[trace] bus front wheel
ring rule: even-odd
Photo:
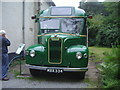
[[[29,69],[32,76],[37,77],[35,76],[39,76],[40,72],[39,70],[33,69]]]

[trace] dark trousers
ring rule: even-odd
[[[8,71],[9,58],[7,53],[3,54],[2,55],[2,78],[3,78],[7,77]]]

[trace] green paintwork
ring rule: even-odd
[[[33,57],[29,56],[31,55],[26,55],[26,62],[27,64],[36,65],[50,66],[54,66],[55,68],[55,66],[70,67],[78,68],[87,67],[88,62],[88,58],[86,58],[83,56],[79,61],[76,57],[76,53],[81,51],[82,55],[86,53],[88,56],[88,48],[86,46],[86,37],[83,37],[71,34],[66,33],[62,33],[62,32],[60,33],[55,33],[41,34],[43,35],[39,34],[40,35],[42,36],[38,36],[38,43],[40,43],[29,47],[26,51],[30,51],[29,52],[32,50],[35,50],[35,56]],[[61,50],[62,54],[61,60],[63,61],[59,64],[53,64],[48,62],[48,54],[49,46],[48,48],[49,43],[50,42],[48,42],[50,38],[54,38],[53,37],[55,38],[56,37],[61,39],[62,41],[62,46]],[[74,8],[75,12],[74,16],[84,16],[85,19],[86,17],[86,15],[84,10],[79,9],[75,9]],[[50,9],[46,9],[48,10],[45,10],[39,14],[38,13],[37,17],[42,16],[50,16]],[[84,24],[84,28],[82,32],[81,31],[81,35],[86,35],[86,21]],[[54,48],[54,46],[52,49],[56,50],[59,48]],[[57,55],[57,53],[54,54]]]
[[[84,54],[86,51],[88,54],[88,50],[86,46],[85,47],[85,42],[83,42],[83,38],[86,38],[84,37],[69,35],[67,35],[63,33],[62,35],[58,33],[58,34],[47,35],[41,36],[40,36],[42,39],[42,44],[38,44],[30,47],[26,50],[30,50],[29,51],[33,49],[36,51],[36,56],[32,58],[33,57],[27,56],[26,57],[26,63],[30,64],[39,65],[47,65],[58,66],[62,66],[77,67],[85,67],[87,66],[88,58],[86,59],[83,57],[82,59],[78,60],[77,61],[76,54],[79,50],[81,52]],[[48,47],[48,39],[55,36],[56,35],[63,40],[62,55],[62,64],[49,64],[48,61],[48,51],[47,53]],[[75,50],[76,48],[78,51]],[[44,51],[43,49],[44,47]]]

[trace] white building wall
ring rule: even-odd
[[[9,47],[9,51],[12,52],[16,51],[16,50],[18,46],[22,41],[22,2],[2,2],[2,29],[6,30],[7,34],[8,37],[11,42],[11,46]]]
[[[36,35],[35,36],[36,29],[35,28],[35,24],[34,20],[31,19],[31,16],[35,14],[35,7],[38,5],[36,3],[32,2],[26,2],[25,5],[25,19],[24,17],[25,21],[25,40],[26,48],[31,45],[35,44],[35,37]]]
[[[9,52],[15,52],[17,48],[19,45],[20,44],[24,42],[26,44],[26,48],[31,45],[35,44],[35,25],[34,20],[31,19],[31,16],[35,14],[35,9],[38,8],[37,4],[34,2],[25,2],[24,5],[24,16],[23,13],[23,2],[2,2],[2,16],[1,15],[0,17],[2,17],[2,26],[0,29],[2,29],[6,30],[8,36],[10,41],[11,41],[11,46],[9,48]],[[23,23],[24,25],[24,34],[23,31]],[[24,23],[23,21],[24,18]],[[24,39],[23,37],[24,35]]]
[[[41,2],[40,10],[44,10],[49,8],[50,7],[47,3],[43,1],[44,2]]]

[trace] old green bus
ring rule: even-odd
[[[38,22],[39,28],[38,33],[37,38],[38,36],[38,43],[27,48],[26,53],[26,64],[29,68],[31,73],[33,76],[37,74],[36,72],[43,71],[51,73],[58,73],[71,72],[75,72],[79,73],[81,78],[84,78],[85,74],[85,72],[89,69],[87,68],[88,64],[88,53],[87,40],[88,36],[87,29],[86,21],[89,16],[86,15],[85,11],[81,9],[77,9],[73,7],[58,7],[54,6],[39,13],[33,17],[32,18],[33,20],[34,18],[37,24]]]

